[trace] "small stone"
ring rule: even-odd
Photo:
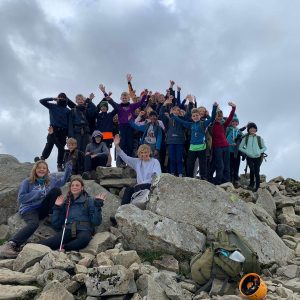
[[[284,214],[291,215],[295,215],[295,211],[293,206],[286,206],[288,207],[283,207],[282,209],[282,213]]]
[[[283,286],[291,290],[296,293],[300,293],[300,278],[296,278],[286,281],[284,281],[282,282]]]
[[[9,226],[4,224],[1,224],[0,227],[0,240],[7,240],[9,236]]]
[[[282,240],[286,245],[287,246],[291,249],[294,249],[292,250],[296,249],[297,245],[298,244],[294,242],[286,239],[282,239]]]
[[[282,267],[281,267],[277,269],[277,275],[282,276],[284,276],[291,279],[294,278],[298,277],[300,272],[300,268],[296,265],[290,265]]]
[[[141,262],[140,258],[135,250],[132,250],[128,251],[123,251],[116,255],[113,259],[114,264],[117,265],[121,265],[127,268],[135,262],[140,263],[142,263]]]
[[[94,265],[99,266],[113,266],[114,264],[113,262],[105,252],[102,252],[98,254],[97,255],[95,260],[96,264]]]
[[[282,287],[277,287],[276,290],[276,292],[280,297],[285,298],[289,297],[292,293],[293,295],[293,291],[289,289]]]
[[[185,289],[193,293],[195,293],[197,291],[197,287],[196,284],[191,283],[182,281],[181,283],[180,281],[181,288]]]
[[[278,224],[276,229],[279,236],[282,237],[284,235],[288,235],[292,236],[296,234],[297,233],[297,229],[291,226],[284,224]]]
[[[300,257],[300,243],[298,243],[295,249],[295,255],[298,257]]]
[[[179,272],[179,264],[177,260],[171,255],[162,255],[162,258],[159,260],[155,260],[153,261],[153,265],[159,269],[163,269],[177,273]]]
[[[75,265],[75,269],[74,269],[76,273],[87,273],[88,270],[85,266],[77,264]]]
[[[69,292],[66,289],[61,283],[57,281],[53,281],[48,284],[45,287],[42,292],[38,299],[41,300],[57,299],[72,300],[74,299],[74,296]]]

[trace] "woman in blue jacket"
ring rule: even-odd
[[[66,164],[64,176],[59,179],[49,173],[48,165],[45,161],[41,160],[35,163],[32,169],[30,177],[24,180],[21,184],[18,195],[19,209],[19,213],[24,221],[26,222],[26,226],[17,232],[7,243],[0,247],[0,257],[5,258],[14,258],[18,255],[20,246],[27,241],[30,236],[35,232],[39,225],[39,220],[43,219],[52,213],[52,208],[57,198],[61,193],[60,187],[61,187],[66,183],[70,176],[72,171],[72,165],[70,162]]]
[[[94,226],[98,226],[102,223],[101,207],[103,206],[103,202],[106,198],[106,194],[99,194],[94,198],[90,197],[84,189],[84,182],[80,177],[76,177],[71,180],[68,193],[66,197],[62,195],[57,198],[53,209],[52,222],[52,226],[60,231],[54,236],[48,239],[39,242],[39,243],[47,246],[54,250],[59,249],[63,233],[62,229],[66,219],[66,228],[63,239],[64,251],[79,250],[87,246],[92,237]]]

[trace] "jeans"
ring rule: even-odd
[[[230,182],[230,156],[229,147],[216,147],[214,148],[213,149],[213,161],[214,167],[216,171],[215,184],[219,185],[225,182]]]
[[[48,193],[44,199],[41,207],[27,212],[22,215],[22,219],[26,222],[26,226],[18,231],[10,240],[14,242],[19,246],[26,242],[30,236],[34,233],[39,226],[39,220],[43,219],[51,213],[52,213],[52,209],[57,198],[59,196],[62,194],[60,188],[52,188]]]
[[[183,155],[184,145],[182,144],[169,144],[168,147],[169,153],[170,169],[170,173],[180,175],[178,174],[183,174]]]
[[[254,176],[255,178],[255,187],[257,190],[260,186],[260,166],[262,161],[261,158],[262,157],[254,158],[247,157],[247,163],[249,167],[250,171],[250,186],[253,187],[254,187]]]
[[[146,189],[150,189],[151,185],[150,183],[147,183],[143,184],[139,184],[134,187],[126,187],[122,198],[121,205],[129,204],[131,202],[131,198],[134,193],[139,191],[142,190]]]
[[[90,155],[86,155],[85,158],[84,165],[84,169],[85,171],[89,171],[96,170],[97,167],[100,166],[106,166],[108,158],[108,156],[94,157],[93,159]]]
[[[52,134],[48,134],[47,138],[47,142],[42,153],[42,158],[47,159],[50,155],[52,151],[54,145],[56,146],[58,150],[57,162],[58,166],[63,164],[64,152],[64,148],[66,144],[67,129],[57,127],[53,127],[53,132]]]
[[[238,153],[236,156],[234,152],[230,152],[230,170],[231,180],[232,182],[235,181],[239,180],[239,174],[240,160],[240,156]]]
[[[92,235],[90,231],[86,230],[78,230],[76,233],[76,237],[73,238],[72,235],[71,229],[66,229],[65,232],[63,242],[63,249],[67,251],[76,250],[74,251],[79,250],[86,247],[92,238]],[[59,249],[62,237],[62,231],[60,231],[52,237],[49,238],[41,241],[38,243],[49,247],[53,250],[55,250]]]

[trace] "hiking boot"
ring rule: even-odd
[[[57,165],[57,171],[59,172],[63,172],[64,170],[63,166],[61,165]]]
[[[39,157],[37,155],[34,159],[34,163],[35,162],[42,160],[45,160],[43,156]]]
[[[91,180],[91,176],[90,172],[85,172],[82,174],[82,178],[85,180]]]
[[[8,242],[4,244],[5,245],[0,246],[0,258],[16,258],[18,256],[19,252],[18,253],[18,248],[15,242],[11,241]]]

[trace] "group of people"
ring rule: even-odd
[[[20,205],[19,212],[26,223],[25,227],[18,232],[4,245],[0,247],[0,257],[16,257],[20,248],[37,229],[40,219],[52,215],[51,225],[58,231],[55,236],[39,242],[54,249],[76,250],[85,247],[91,239],[94,226],[101,224],[101,208],[107,195],[101,194],[93,198],[86,193],[82,179],[91,179],[91,171],[100,166],[111,166],[112,162],[111,148],[114,141],[117,166],[122,167],[127,165],[135,169],[137,176],[136,187],[126,188],[121,205],[130,203],[133,193],[145,189],[150,189],[152,178],[163,171],[178,176],[198,177],[216,184],[220,184],[231,181],[235,186],[239,186],[239,174],[240,160],[246,158],[250,171],[250,180],[249,189],[256,191],[260,185],[260,167],[266,147],[262,138],[257,135],[257,125],[252,122],[238,129],[239,121],[236,114],[236,105],[232,102],[227,103],[231,108],[230,114],[225,118],[217,102],[213,103],[211,113],[203,106],[198,106],[195,97],[188,95],[181,101],[181,88],[177,85],[177,95],[174,89],[175,82],[170,80],[170,85],[165,94],[149,92],[146,88],[138,97],[132,85],[132,76],[127,74],[128,92],[123,92],[120,97],[121,103],[117,103],[111,98],[112,92],[107,93],[104,85],[100,83],[99,88],[104,97],[96,106],[92,101],[94,97],[93,93],[87,98],[80,94],[76,96],[76,105],[64,93],[60,93],[57,98],[45,98],[39,102],[49,109],[50,123],[48,130],[47,142],[41,156],[35,158],[35,163],[30,177],[22,182],[18,198]],[[64,171],[64,176],[59,180],[50,174],[46,161],[55,145],[58,149],[57,164],[58,171]],[[71,178],[68,195],[63,198],[60,187],[70,180],[70,175],[82,175]],[[109,112],[109,104],[113,108]]]

